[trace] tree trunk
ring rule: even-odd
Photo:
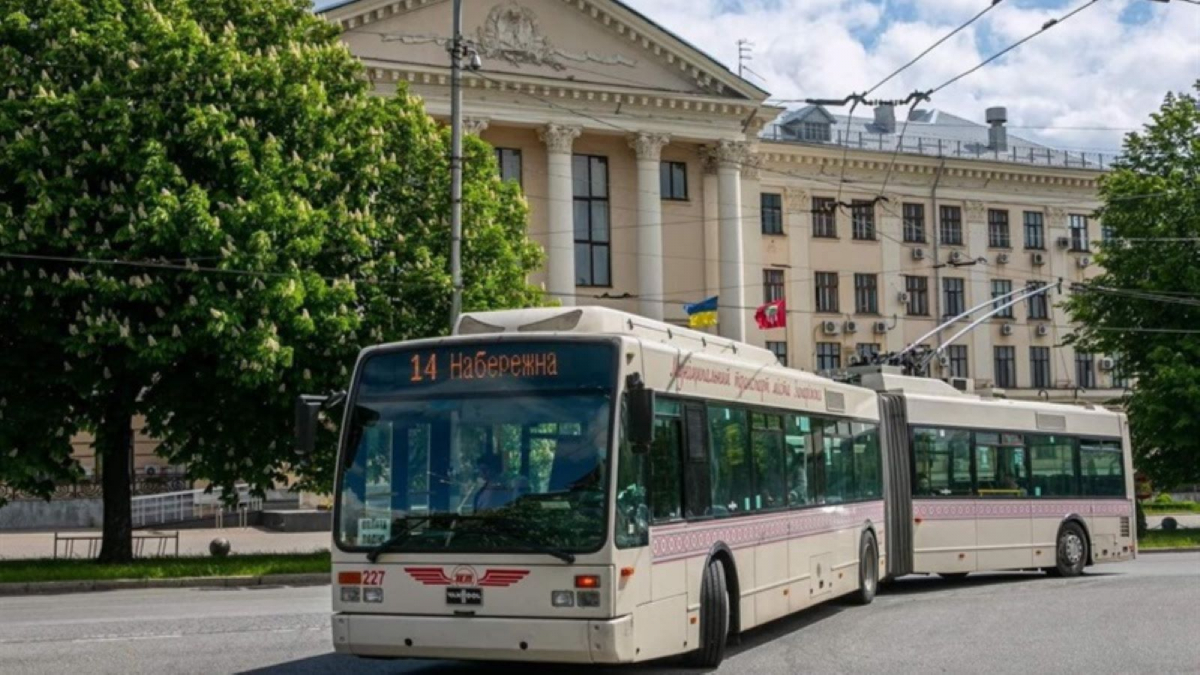
[[[133,559],[132,536],[132,449],[133,439],[132,422],[134,399],[118,387],[110,396],[105,411],[103,422],[95,433],[95,450],[102,459],[101,467],[103,496],[103,538],[98,561],[106,563],[128,562]]]

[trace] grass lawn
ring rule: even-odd
[[[1200,547],[1200,528],[1182,528],[1174,531],[1156,530],[1149,530],[1144,537],[1140,539],[1138,545],[1140,549]]]
[[[323,551],[314,553],[292,554],[232,555],[226,558],[199,557],[159,558],[138,559],[128,564],[106,565],[89,560],[71,559],[0,560],[0,583],[12,582],[75,581],[128,579],[162,579],[187,577],[234,576],[256,576],[275,574],[330,573],[330,553]]]
[[[1192,502],[1178,502],[1164,503],[1144,502],[1142,506],[1145,513],[1155,515],[1183,514],[1192,513],[1200,513],[1200,503]]]

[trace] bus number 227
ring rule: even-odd
[[[436,354],[430,354],[423,368],[421,362],[421,355],[413,355],[411,361],[413,369],[410,379],[411,382],[420,382],[427,378],[433,380],[437,380],[437,369]]]

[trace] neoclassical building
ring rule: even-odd
[[[1110,158],[1058,150],[1009,135],[1002,106],[977,112],[982,124],[935,109],[916,110],[906,121],[885,105],[852,119],[817,106],[790,110],[768,103],[769,94],[630,7],[616,0],[467,0],[463,29],[482,65],[463,74],[466,129],[494,145],[502,177],[519,182],[531,207],[529,234],[547,250],[547,267],[533,279],[563,304],[601,304],[672,322],[686,323],[683,304],[719,296],[719,334],[768,347],[791,366],[813,370],[837,369],[868,352],[898,350],[922,337],[948,316],[1030,283],[1069,286],[1096,273],[1089,256],[1103,229],[1090,216],[1096,207],[1096,180]],[[1113,359],[1076,352],[1062,341],[1071,330],[1056,290],[1045,296],[1022,302],[953,342],[933,372],[1021,396],[1098,402],[1111,400],[1125,385]],[[322,10],[360,59],[380,96],[406,85],[436,118],[449,117],[449,0],[351,0]],[[782,297],[788,301],[788,326],[760,331],[753,320],[755,307]],[[941,332],[943,340],[965,326],[964,322]]]

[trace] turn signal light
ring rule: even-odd
[[[338,573],[338,583],[344,585],[362,585],[362,575],[361,571],[343,571]]]
[[[600,587],[600,578],[596,575],[577,575],[575,578],[575,587],[577,588],[592,589]]]

